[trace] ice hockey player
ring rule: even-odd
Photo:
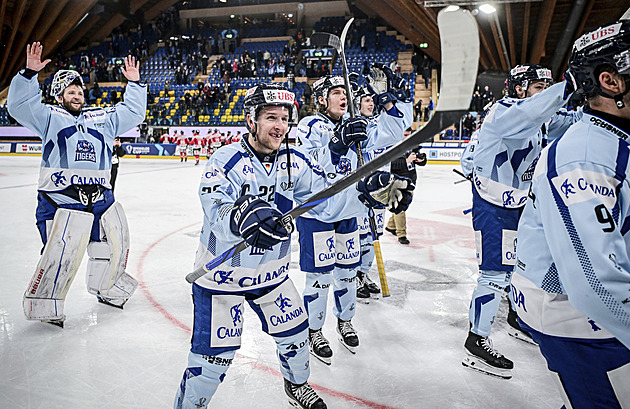
[[[259,316],[263,330],[275,340],[286,393],[292,406],[304,409],[326,408],[325,403],[307,383],[310,371],[309,365],[307,313],[300,296],[288,275],[291,255],[290,234],[293,227],[276,222],[280,216],[328,185],[325,171],[301,148],[282,144],[288,134],[290,121],[298,114],[293,104],[294,94],[278,84],[263,83],[248,90],[245,95],[244,106],[249,133],[238,143],[228,145],[218,150],[206,164],[199,190],[205,217],[195,263],[196,267],[202,266],[244,239],[251,245],[244,253],[238,254],[193,283],[194,327],[188,364],[174,403],[175,408],[205,408],[225,376],[228,368],[241,344],[245,300]],[[324,220],[337,220],[354,213],[357,206],[362,205],[359,197],[375,205],[372,195],[380,191],[390,195],[392,208],[406,206],[394,199],[408,196],[407,182],[384,172],[378,172],[363,179],[356,188],[346,189],[313,209],[313,214]],[[365,133],[350,133],[348,127],[340,130],[339,138],[321,150],[322,157],[330,157],[332,152],[344,151],[355,142],[366,138]]]
[[[177,139],[177,143],[179,148],[180,156],[180,162],[187,162],[187,151],[190,144],[190,142],[189,138],[184,135],[184,131],[182,130],[179,135]]]
[[[579,37],[573,47],[567,77],[574,78],[579,92],[588,98],[582,120],[570,127],[562,137],[543,150],[533,176],[531,188],[518,228],[518,247],[511,292],[521,322],[537,343],[558,386],[565,408],[621,408],[630,406],[630,384],[627,376],[630,365],[630,241],[629,227],[630,213],[629,156],[630,120],[630,20],[620,20],[600,27]]]
[[[550,70],[537,65],[518,65],[510,71],[507,81],[507,95],[490,107],[478,134],[478,140],[473,159],[472,218],[475,235],[480,275],[477,286],[473,292],[469,312],[470,329],[465,342],[466,357],[462,362],[464,366],[492,375],[510,379],[513,362],[495,350],[488,338],[499,307],[501,296],[509,284],[509,275],[515,263],[516,233],[519,215],[527,197],[527,193],[539,153],[547,142],[562,134],[573,121],[574,115],[568,113],[556,114],[572,95],[572,84],[566,81],[550,86],[552,79]],[[510,330],[510,334],[524,339],[528,336],[518,329],[515,312],[508,315],[508,323],[516,328]],[[553,126],[555,135],[548,134],[548,129]]]
[[[38,187],[37,224],[44,246],[36,271],[24,295],[23,306],[27,319],[44,321],[62,326],[66,317],[63,313],[65,298],[86,250],[89,257],[87,268],[87,288],[100,302],[121,308],[137,288],[137,281],[125,272],[129,245],[128,226],[122,206],[114,198],[110,183],[113,141],[115,137],[135,127],[145,119],[147,88],[139,83],[139,63],[132,57],[127,57],[121,71],[128,81],[124,101],[111,108],[84,108],[83,82],[78,72],[71,70],[61,70],[54,75],[50,92],[60,106],[43,104],[36,75],[50,60],[41,60],[43,47],[38,41],[26,48],[26,67],[13,78],[9,90],[7,102],[9,113],[21,124],[41,136],[43,148]]]
[[[406,82],[399,76],[394,74],[387,65],[376,63],[370,70],[370,75],[366,77],[367,85],[360,87],[358,81],[358,74],[351,74],[351,81],[353,85],[353,104],[358,114],[368,119],[367,132],[371,140],[376,140],[384,134],[394,136],[399,135],[398,139],[384,136],[395,143],[403,139],[404,130],[412,123],[413,108],[412,102],[404,90]],[[374,261],[375,255],[368,214],[357,219],[361,246],[361,263],[357,270],[357,301],[367,302],[372,294],[379,294],[380,290],[376,283],[370,278],[368,273]],[[383,233],[385,209],[374,208],[373,212],[377,228],[377,233],[379,237]],[[383,147],[363,152],[364,162],[369,162],[387,149]],[[389,170],[388,164],[381,170]]]
[[[303,293],[304,301],[308,311],[310,347],[312,354],[326,364],[331,364],[332,350],[322,331],[325,321],[329,288],[332,283],[335,300],[333,313],[337,319],[337,331],[339,340],[350,352],[355,353],[359,343],[359,338],[351,322],[356,310],[356,273],[361,261],[360,243],[356,217],[365,216],[364,206],[356,206],[355,212],[351,217],[339,219],[333,222],[324,222],[308,214],[297,219],[296,226],[299,232],[300,250],[300,269],[306,273],[306,285]],[[354,149],[332,150],[333,157],[320,155],[320,150],[339,140],[344,134],[365,133],[368,122],[364,117],[342,120],[347,110],[347,102],[343,78],[335,76],[324,76],[313,84],[317,113],[303,118],[298,125],[297,137],[298,141],[324,169],[327,175],[332,178],[343,176],[357,167],[357,156]],[[399,133],[379,133],[379,139],[373,140],[375,132],[368,134],[368,139],[361,144],[364,152],[391,145],[402,138],[403,127]],[[407,207],[410,195],[404,198]]]
[[[189,143],[192,148],[192,152],[195,158],[195,166],[199,164],[202,144],[203,143],[200,136],[200,132],[197,130],[192,130],[193,136],[189,139]]]

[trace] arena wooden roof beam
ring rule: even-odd
[[[25,63],[25,47],[31,36],[37,22],[39,21],[46,6],[46,1],[33,2],[28,10],[27,19],[20,24],[20,31],[18,34],[18,40],[13,48],[11,57],[2,78],[7,78],[13,74],[20,65]]]
[[[49,32],[44,45],[51,51],[55,51],[63,43],[63,39],[70,35],[73,35],[73,29],[96,3],[98,0],[70,0],[62,12],[63,16],[63,19],[58,20]]]
[[[533,42],[531,56],[529,62],[533,64],[539,64],[545,50],[545,43],[547,38],[549,27],[554,16],[554,9],[556,4],[556,0],[544,0],[538,14],[538,28]]]
[[[12,18],[12,28],[11,33],[9,39],[5,43],[5,49],[0,66],[0,73],[3,71],[8,59],[8,56],[12,48],[15,37],[18,31],[18,28],[27,4],[27,0],[18,0],[14,6]]]
[[[507,25],[508,33],[508,39],[510,58],[512,65],[516,65],[517,60],[516,55],[516,49],[514,37],[514,28],[512,18],[511,6],[510,3],[505,3],[505,13]],[[509,69],[513,67],[508,67]]]
[[[77,28],[72,34],[72,36],[64,41],[63,47],[64,51],[71,50],[76,44],[85,39],[86,34],[92,29],[93,29],[96,24],[102,20],[101,16],[94,14],[90,14]]]
[[[523,26],[522,44],[521,53],[521,61],[520,59],[521,64],[525,64],[527,60],[528,39],[529,33],[529,25],[531,10],[531,3],[527,2],[529,3],[525,3],[524,21]]]

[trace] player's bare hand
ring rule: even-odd
[[[26,51],[27,58],[26,63],[26,68],[31,69],[38,72],[46,66],[51,60],[47,59],[42,62],[41,60],[43,47],[40,42],[35,42],[31,45],[27,44]]]
[[[136,82],[140,80],[140,75],[139,70],[140,62],[136,61],[135,57],[131,56],[125,57],[125,62],[124,67],[121,67],[121,71],[128,81],[136,81]]]

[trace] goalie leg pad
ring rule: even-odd
[[[56,320],[63,319],[63,302],[79,267],[89,241],[94,215],[90,213],[67,209],[58,209],[47,233],[48,239],[34,275],[24,295],[23,307],[27,319],[38,320]]]
[[[87,280],[87,288],[90,293],[96,295],[106,303],[121,307],[131,296],[137,287],[137,281],[125,272],[129,248],[129,234],[127,222],[123,207],[119,202],[115,202],[100,218],[100,226],[104,241],[91,243],[88,247],[88,254],[90,258],[88,262]]]

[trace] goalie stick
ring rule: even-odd
[[[345,55],[345,40],[349,29],[355,18],[351,18],[345,25],[340,38],[333,34],[322,32],[314,33],[311,37],[311,44],[317,46],[324,46],[333,47],[340,58],[347,99],[348,111],[351,119],[356,116],[354,104]],[[390,296],[379,239],[378,238],[377,227],[373,210],[370,209],[368,220],[369,220],[370,231],[373,239],[373,246],[377,263],[377,268],[383,297],[388,297]],[[364,166],[364,160],[360,143],[356,142],[355,147],[357,158],[358,166]]]
[[[457,121],[467,112],[475,83],[479,58],[479,36],[475,18],[466,10],[461,9],[450,11],[444,9],[438,13],[438,25],[441,33],[442,73],[442,91],[434,114],[427,124],[371,161],[358,168],[340,180],[314,195],[282,216],[280,222],[289,227],[291,221],[316,206],[397,158],[415,146],[430,139],[439,132]],[[244,240],[186,276],[186,280],[191,283],[214,269],[249,246]]]

